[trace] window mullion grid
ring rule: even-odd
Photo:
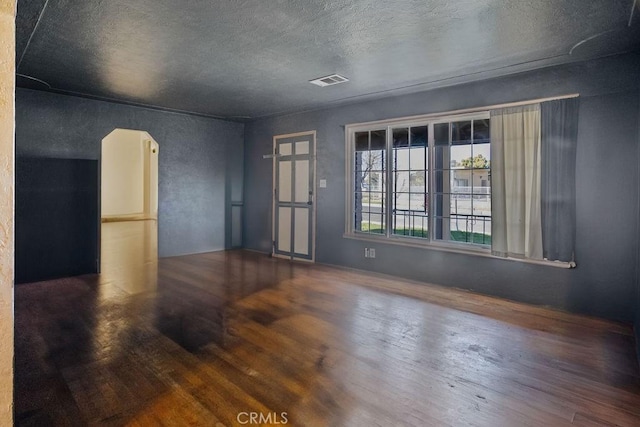
[[[392,139],[392,130],[391,126],[387,126],[386,131],[386,169],[385,173],[386,177],[385,189],[386,209],[384,216],[386,227],[386,232],[385,234],[387,238],[391,237],[392,231],[393,216],[392,212],[394,208],[392,204],[393,198],[392,169],[393,163],[392,156],[393,158]]]
[[[474,158],[475,154],[474,145],[474,126],[475,120],[471,120],[471,135],[470,139],[471,143],[471,173],[470,204],[471,208],[470,213],[470,222],[471,232],[468,225],[467,227],[467,240],[473,243],[474,241],[474,228],[475,223],[474,208],[474,192],[475,188],[474,181],[476,172]]]
[[[356,131],[352,131],[350,134],[351,142],[351,149],[352,157],[350,160],[350,164],[352,169],[351,173],[350,210],[349,227],[352,233],[358,232],[356,225],[356,204],[355,206],[358,190],[357,183],[358,185],[358,180],[356,177],[356,173],[358,170],[357,161],[358,163],[358,154],[356,150]],[[365,206],[361,206],[361,213]],[[361,188],[360,191],[362,193]]]
[[[428,157],[428,173],[429,177],[428,182],[429,199],[428,220],[428,241],[431,243],[435,239],[433,239],[435,231],[435,217],[434,213],[435,201],[435,194],[434,190],[435,174],[434,170],[435,166],[435,148],[434,123],[429,121],[428,128],[428,144],[427,150],[429,154]]]
[[[368,150],[367,154],[368,156],[367,163],[368,161],[367,186],[367,199],[368,203],[367,207],[368,225],[368,229],[367,233],[372,234],[371,223],[371,178],[373,165],[372,162],[371,133],[371,129],[366,133],[368,133]]]
[[[399,237],[394,234],[394,202],[396,198],[394,181],[396,164],[393,141],[393,128],[407,127],[409,145],[406,149],[411,150],[411,126],[426,126],[428,131],[426,148],[425,153],[428,157],[425,163],[427,183],[424,191],[428,193],[427,201],[428,205],[426,226],[428,230],[427,237],[423,240],[427,243],[437,243],[441,240],[436,238],[436,226],[438,222],[437,207],[436,162],[435,125],[442,122],[442,119],[418,122],[396,123],[383,125],[375,129],[385,130],[385,150],[386,158],[383,162],[385,182],[383,188],[384,193],[382,210],[384,210],[382,221],[385,226],[385,231],[381,234],[387,238]],[[473,133],[475,125],[472,117],[471,156],[472,161],[471,170],[469,195],[471,200],[469,202],[472,207],[477,203],[473,198],[477,191],[473,181],[478,171],[474,170],[473,157],[476,153],[475,140]],[[443,183],[447,188],[442,189],[443,195],[451,196],[452,188],[448,188],[451,183],[451,173],[448,155],[446,161],[443,165],[443,178],[449,178]],[[372,148],[372,133],[374,125],[362,131],[368,131],[368,151],[370,156]],[[355,177],[352,173],[351,209],[355,208]],[[410,215],[408,227],[409,227],[409,236],[416,226],[414,217]],[[361,193],[369,195],[368,211],[371,207],[370,203],[372,188],[368,187]],[[473,224],[466,230],[471,238],[469,243],[473,243]],[[411,155],[409,151],[408,160],[409,164],[407,172],[411,180]],[[475,213],[472,208],[469,220],[477,220]],[[351,145],[355,147],[355,131],[351,135]],[[483,234],[486,234],[486,218],[483,217]],[[451,147],[452,134],[449,128],[449,151]],[[371,229],[371,212],[367,212],[369,223],[369,229]],[[442,212],[443,222],[451,215]],[[350,228],[354,230],[353,214],[350,223]],[[408,195],[411,204],[411,183]],[[456,116],[447,122],[451,127],[451,120],[460,118]],[[353,153],[352,166],[357,155]],[[446,204],[450,209],[450,199]],[[447,198],[443,196],[443,205]],[[355,148],[350,152],[355,153]]]

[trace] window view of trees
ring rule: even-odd
[[[428,238],[429,218],[428,210],[430,193],[428,189],[428,126],[418,126],[392,129],[392,150],[393,198],[392,235],[404,235],[423,238]]]
[[[355,133],[354,174],[354,229],[359,232],[379,234],[387,234],[387,223],[390,235],[488,245],[491,243],[491,191],[489,118],[456,121],[417,126],[396,127]],[[429,146],[429,131],[433,131],[432,147]],[[430,170],[430,152],[433,156],[432,164],[434,169]],[[390,144],[387,148],[387,132],[390,133]],[[390,170],[387,172],[387,155],[389,159]]]
[[[381,130],[356,133],[356,143],[354,171],[355,175],[355,188],[354,201],[355,205],[354,216],[354,229],[361,232],[384,234],[385,230],[385,198],[386,190],[385,185],[386,163],[386,130]]]
[[[435,124],[435,178],[436,204],[435,239],[455,241],[489,245],[491,241],[491,207],[489,119],[458,121]]]
[[[490,167],[490,163],[489,159],[484,157],[482,154],[478,154],[478,155],[474,157],[470,157],[462,160],[459,165],[460,166],[466,169],[487,169]],[[458,166],[457,162],[454,161],[455,164],[451,166]]]

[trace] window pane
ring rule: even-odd
[[[428,126],[422,126],[418,127],[411,127],[411,147],[426,147],[428,144]]]
[[[385,233],[385,228],[383,219],[383,215],[380,213],[371,213],[370,216],[370,230],[368,230],[372,233],[376,233],[383,234]]]
[[[374,212],[380,212],[384,203],[384,193],[382,192],[377,192],[371,191],[369,194],[369,211]]]
[[[473,179],[472,180],[473,190],[472,190],[474,194],[489,194],[490,182],[490,169],[474,169],[472,172]]]
[[[409,208],[409,193],[407,192],[395,192],[393,196],[393,208],[395,211],[408,210]]]
[[[395,148],[404,147],[408,147],[409,145],[408,134],[408,128],[401,128],[399,129],[393,129],[393,147]]]
[[[427,212],[428,204],[428,193],[410,193],[409,199],[409,203],[410,209],[414,211]]]
[[[474,168],[478,169],[479,168],[490,168],[490,143],[483,143],[479,144],[473,143]]]
[[[450,162],[451,168],[472,168],[472,147],[469,143],[469,145],[463,145],[451,146],[450,151]]]
[[[362,203],[363,211],[370,212],[372,211],[372,200],[375,196],[372,195],[375,193],[368,192],[367,193],[363,193],[363,198]]]
[[[470,144],[471,142],[472,131],[471,126],[471,121],[461,121],[459,122],[453,122],[451,125],[451,139],[452,145],[466,144]]]
[[[450,140],[449,137],[449,123],[438,123],[434,125],[434,135],[435,145],[448,145]]]
[[[470,233],[472,225],[470,217],[465,216],[454,215],[443,220],[448,223],[449,227],[449,240],[460,242],[470,242]]]
[[[489,142],[490,138],[489,127],[489,119],[484,119],[480,120],[473,120],[473,133],[474,143]]]
[[[378,130],[374,131],[371,131],[371,150],[385,150],[386,146],[386,130]]]
[[[410,166],[409,155],[410,157],[410,150],[402,148],[400,149],[395,149],[394,147],[393,154],[394,155],[393,162],[393,170],[409,170]]]
[[[392,218],[392,234],[396,235],[417,237],[424,238],[428,238],[428,216],[421,212],[404,210],[402,211],[396,211]]]
[[[356,152],[363,151],[367,151],[369,148],[369,136],[368,132],[356,132],[355,135],[355,148]]]
[[[414,170],[416,169],[420,169],[424,170],[427,169],[426,165],[428,164],[427,159],[427,151],[426,147],[420,147],[414,148],[413,147],[409,150],[410,156],[410,169]]]
[[[473,236],[473,243],[487,245],[491,245],[491,218],[484,216],[475,216],[472,226]]]
[[[366,176],[364,183],[369,191],[384,191],[384,173],[381,171],[370,171]]]
[[[451,181],[451,193],[471,193],[472,184],[472,170],[453,170],[450,175]]]
[[[412,192],[426,192],[425,188],[427,184],[427,178],[426,173],[423,169],[418,171],[410,171],[409,176],[410,188]]]
[[[428,219],[427,215],[414,215],[414,220],[411,229],[411,235],[414,237],[428,238]]]
[[[491,218],[491,201],[490,188],[481,188],[477,190],[483,190],[478,192],[474,187],[473,206],[473,211],[474,215],[485,216]]]
[[[393,174],[394,176],[394,183],[393,192],[408,192],[410,189],[410,173],[407,171],[398,171]]]
[[[365,157],[366,159],[365,170],[384,170],[385,166],[384,155],[386,153],[382,150],[378,150],[374,151],[369,151]]]
[[[459,193],[445,194],[445,198],[442,200],[449,200],[449,213],[459,215],[472,215],[473,211],[472,196],[468,193],[464,193]],[[446,215],[446,211],[442,214]]]
[[[409,235],[409,216],[408,212],[402,212],[400,213],[394,213],[393,217],[393,221],[392,226],[393,224],[392,234],[399,235]]]

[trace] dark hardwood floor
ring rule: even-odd
[[[252,419],[270,425],[323,426],[640,426],[640,380],[630,326],[544,309],[460,291],[351,270],[279,260],[247,251],[227,251],[155,260],[155,222],[103,223],[103,274],[20,285],[15,290],[15,408],[17,425],[237,426],[251,424]]]

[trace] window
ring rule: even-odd
[[[393,187],[390,191],[392,198],[390,205],[392,209],[391,224],[391,233],[395,235],[428,238],[429,222],[428,218],[429,196],[430,192],[428,188],[428,126],[415,126],[413,127],[392,128],[392,162],[391,169],[392,173],[391,182]]]
[[[354,230],[363,233],[386,234],[385,224],[386,204],[386,130],[370,130],[355,133],[354,174],[354,200],[357,207],[354,211]]]
[[[348,233],[354,235],[373,235],[379,238],[406,239],[415,242],[477,245],[485,247],[491,246],[491,188],[489,112],[404,122],[397,120],[364,125],[347,126],[350,184]]]
[[[481,111],[435,114],[349,125],[345,127],[347,171],[346,204],[346,236],[415,245],[431,245],[483,255],[570,268],[575,267],[575,161],[579,100],[575,94],[563,97],[490,106]]]
[[[461,242],[487,245],[491,245],[491,213],[490,162],[489,118],[479,118],[434,123],[434,158],[435,225],[434,231],[436,240]]]

